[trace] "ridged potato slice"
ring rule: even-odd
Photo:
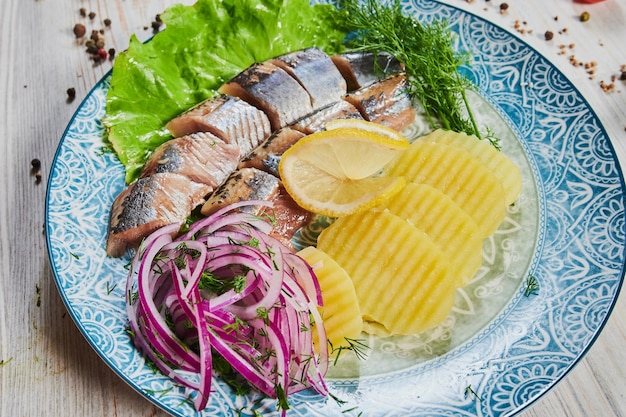
[[[457,277],[457,287],[463,287],[470,281],[482,264],[482,239],[479,233],[477,224],[462,208],[449,197],[438,189],[426,184],[409,183],[401,192],[377,208],[377,210],[386,210],[406,220],[411,224],[423,231],[441,248],[449,261],[452,272]]]
[[[469,152],[456,146],[417,140],[394,161],[387,166],[385,173],[392,176],[404,176],[409,181],[417,183],[429,184],[446,194],[451,198],[475,220],[482,238],[489,236],[498,228],[505,216],[506,207],[502,183],[485,165]]]
[[[364,322],[370,322],[385,334],[414,334],[440,324],[453,307],[456,280],[442,251],[427,235],[398,216],[387,212],[363,211],[338,219],[318,236],[318,248],[334,259],[352,277]]]
[[[334,350],[342,346],[347,347],[351,346],[345,339],[357,339],[361,334],[363,327],[361,312],[353,283],[346,271],[324,252],[314,247],[310,246],[303,249],[297,253],[313,268],[318,279],[323,297],[323,306],[318,308],[323,319],[328,342]],[[315,339],[318,333],[313,332]]]
[[[507,205],[512,204],[516,200],[522,189],[522,180],[520,168],[509,158],[502,152],[498,150],[487,141],[479,138],[473,135],[451,131],[447,131],[439,129],[420,139],[429,142],[441,143],[461,148],[468,151],[482,162],[499,178],[502,183],[505,196],[505,202]]]

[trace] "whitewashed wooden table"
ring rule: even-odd
[[[165,414],[135,392],[110,370],[89,346],[68,315],[56,288],[48,262],[43,227],[47,175],[61,135],[81,100],[111,67],[110,60],[95,65],[74,38],[72,30],[75,23],[83,22],[88,30],[105,28],[106,48],[124,49],[132,32],[142,40],[152,35],[151,23],[173,0],[1,0],[0,10],[0,417],[36,416],[144,416]],[[568,0],[509,0],[506,12],[500,12],[501,1],[449,0],[447,2],[481,16],[517,35],[553,62],[574,83],[597,113],[613,142],[622,165],[626,167],[626,82],[618,80],[609,92],[601,88],[601,81],[608,85],[626,63],[626,1],[610,0],[594,5],[580,5]],[[525,417],[546,416],[626,416],[626,295],[622,293],[605,328],[586,356],[557,386],[521,415]],[[584,67],[571,65],[570,54],[582,62],[597,62],[593,78]],[[31,173],[31,159],[41,160],[41,182]],[[79,16],[80,8],[95,13],[94,19]],[[67,100],[67,88],[74,88],[77,96],[72,102]],[[578,18],[585,9],[591,18],[584,23]],[[556,37],[546,42],[544,35],[549,29]],[[105,27],[104,18],[110,19],[111,27]]]

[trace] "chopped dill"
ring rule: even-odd
[[[531,295],[537,295],[539,290],[539,283],[537,279],[533,274],[529,274],[526,281],[526,287],[524,293],[525,296],[528,297]]]
[[[108,281],[106,284],[106,289],[107,295],[109,295],[114,291],[117,286],[117,284],[113,284],[111,287],[111,283]]]
[[[368,357],[366,351],[371,348],[365,344],[363,340],[359,339],[352,339],[347,337],[343,339],[349,344],[346,346],[342,346],[334,347],[329,339],[329,344],[331,349],[330,354],[331,356],[336,354],[335,359],[333,365],[336,365],[342,353],[346,350],[354,352],[355,356],[360,360],[364,360]]]
[[[469,384],[465,389],[464,393],[466,398],[467,397],[470,395],[471,395],[475,396],[480,402],[481,400],[481,398],[480,397],[471,386],[471,384]]]

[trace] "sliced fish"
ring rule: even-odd
[[[266,172],[253,168],[242,168],[231,174],[227,179],[207,200],[200,211],[204,215],[209,215],[218,210],[228,205],[236,202],[252,200],[272,200],[278,192],[279,182],[278,178]],[[242,210],[251,210],[251,207],[246,207]]]
[[[356,90],[392,75],[398,74],[403,71],[403,65],[389,54],[381,53],[376,54],[369,52],[353,52],[349,53],[334,55],[330,57],[346,81],[347,85],[348,91],[352,91]]]
[[[299,82],[310,95],[313,110],[320,109],[340,100],[343,95],[347,93],[347,85],[346,81],[331,59],[325,52],[318,48],[308,48],[280,56],[276,58],[269,60],[269,62],[283,69]]]
[[[306,134],[302,132],[289,127],[285,127],[277,131],[268,138],[238,165],[241,169],[246,167],[259,169],[270,173],[279,178],[278,167],[281,155]]]
[[[399,74],[369,85],[358,90],[347,94],[345,99],[359,109],[364,119],[384,125],[385,125],[398,131],[402,130],[412,123],[416,116],[411,100],[408,93],[407,80],[405,74]]]
[[[361,112],[354,105],[349,102],[344,100],[340,100],[301,119],[290,126],[294,129],[298,130],[306,134],[310,134],[323,129],[326,124],[327,123],[332,120],[350,118],[363,119]]]
[[[254,64],[242,72],[220,88],[221,93],[241,98],[264,112],[268,116],[272,130],[277,130],[311,113],[313,109],[308,92],[290,75],[286,71],[275,65],[268,62]]]
[[[157,173],[148,177],[141,178],[131,184],[120,193],[113,204],[109,220],[109,234],[106,246],[107,255],[114,257],[121,257],[128,248],[138,246],[141,240],[160,227],[177,222],[184,222],[190,214],[193,208],[202,202],[205,196],[212,191],[210,186],[194,182],[184,175],[166,172],[167,173]]]
[[[199,132],[209,132],[215,135],[228,144],[235,144],[239,146],[242,157],[246,155],[262,141],[268,137],[272,131],[268,117],[260,110],[239,98],[226,95],[221,95],[207,100],[170,121],[166,126],[175,138]]]
[[[162,144],[154,151],[141,172],[141,177],[147,177],[159,173],[169,172],[184,175],[194,182],[209,185],[211,192],[223,182],[238,165],[240,158],[240,148],[236,145],[226,143],[215,135],[207,132],[201,132],[173,139]]]
[[[247,207],[240,209],[256,216],[267,216],[273,220],[273,228],[270,235],[276,238],[288,247],[292,247],[291,239],[297,230],[309,223],[313,215],[296,204],[286,191],[278,178],[271,174],[254,168],[242,168],[232,174],[226,181],[206,202],[201,209],[201,214],[208,215],[230,204],[245,200],[264,200],[273,202],[273,207]]]

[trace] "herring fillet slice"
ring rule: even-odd
[[[221,95],[206,100],[188,111],[171,120],[166,126],[174,137],[178,137],[200,132],[207,132],[211,133],[227,143],[237,145],[240,149],[240,157],[244,157],[263,140],[269,136],[271,132],[269,120],[261,110],[238,98],[225,95]]]
[[[397,74],[403,71],[403,65],[390,55],[383,53],[376,54],[369,52],[350,52],[342,54],[337,54],[330,57],[346,80],[349,92],[359,89],[389,76]]]
[[[356,107],[361,113],[365,120],[384,125],[398,131],[412,123],[416,116],[415,110],[409,97],[407,80],[405,74],[398,74],[356,90],[347,94],[344,99]]]
[[[250,167],[266,171],[278,177],[279,177],[278,166],[281,155],[295,143],[306,135],[300,131],[289,127],[285,127],[275,132],[271,135],[256,148],[245,158],[239,163],[239,168]]]
[[[210,189],[207,185],[194,182],[187,177],[178,173],[164,172],[141,178],[131,184],[119,194],[113,204],[109,219],[109,234],[106,245],[107,255],[114,257],[119,257],[123,255],[127,248],[137,246],[142,239],[161,227],[170,224],[185,221],[191,211],[193,206],[199,204],[195,199],[203,198]]]
[[[277,130],[309,114],[313,111],[309,94],[298,82],[284,70],[269,62],[264,62],[252,65],[225,84],[219,89],[221,93],[241,98],[264,112],[268,116],[272,130]]]
[[[173,139],[161,145],[154,151],[141,172],[141,177],[145,177],[162,172],[172,172],[187,176],[190,180],[207,185],[214,189],[225,180],[235,168],[239,160],[240,154],[240,148],[235,144],[226,143],[216,136],[207,132],[200,132]]]
[[[305,90],[310,94],[313,111],[329,105],[340,100],[342,96],[346,94],[347,90],[347,85],[345,80],[329,56],[321,49],[312,47],[279,56],[268,61],[281,68],[287,72],[303,86]]]

